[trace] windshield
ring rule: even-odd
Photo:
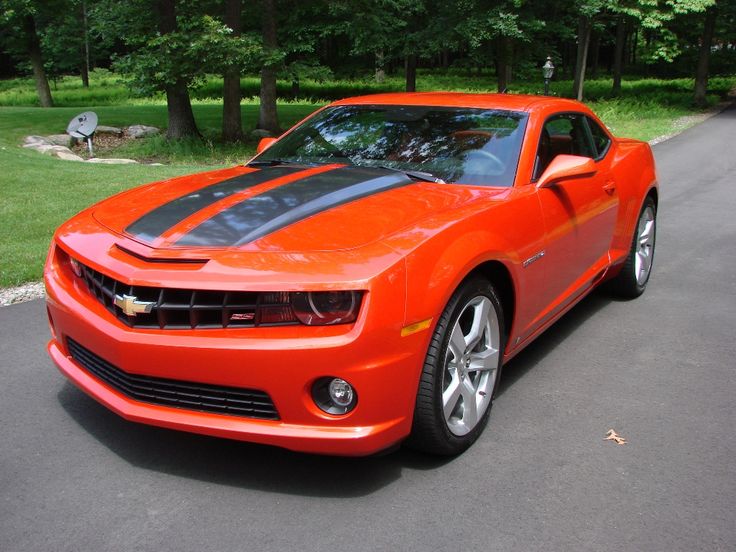
[[[489,109],[442,107],[377,105],[331,106],[318,113],[275,143],[258,157],[257,161],[276,161],[311,164],[320,163],[348,163],[361,166],[383,167],[429,173],[447,182],[494,186],[511,186],[514,180],[526,118],[525,113]]]

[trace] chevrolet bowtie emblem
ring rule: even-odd
[[[122,310],[127,316],[135,316],[140,313],[150,313],[156,302],[143,301],[139,301],[136,296],[128,295],[123,295],[115,295],[114,300],[114,304]]]

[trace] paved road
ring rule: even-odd
[[[0,551],[20,551],[357,550],[556,550],[707,551],[736,549],[736,339],[736,109],[731,109],[655,148],[662,186],[658,250],[653,277],[646,295],[634,302],[616,302],[597,294],[585,300],[508,367],[487,431],[475,446],[457,459],[438,461],[403,451],[382,458],[342,459],[306,456],[270,448],[166,431],[124,422],[64,381],[43,352],[47,331],[42,301],[0,308]],[[614,428],[630,442],[622,447],[602,440],[607,429]]]

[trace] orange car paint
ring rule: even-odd
[[[483,107],[524,111],[529,114],[514,185],[506,188],[420,182],[345,203],[237,247],[176,247],[177,237],[213,214],[266,189],[333,168],[308,169],[232,195],[185,219],[151,244],[125,233],[130,223],[161,205],[225,179],[246,175],[254,169],[239,167],[177,178],[122,193],[75,216],[56,232],[44,272],[53,333],[48,348],[52,359],[67,377],[95,399],[127,419],[170,428],[326,454],[365,455],[390,447],[405,438],[410,431],[419,376],[434,326],[454,290],[472,272],[481,269],[504,274],[511,284],[506,327],[509,332],[505,360],[511,358],[601,281],[615,272],[627,254],[636,218],[647,194],[656,192],[657,184],[651,152],[645,143],[617,138],[593,175],[539,189],[531,176],[544,119],[557,112],[577,112],[598,120],[585,105],[569,100],[517,95],[434,93],[386,94],[342,100],[331,105],[378,104]],[[354,324],[318,327],[294,326],[190,330],[132,329],[121,323],[96,300],[68,267],[67,255],[110,277],[132,285],[209,290],[290,291],[365,290],[359,317]],[[154,405],[131,400],[90,375],[70,357],[64,339],[69,336],[127,373],[264,390],[271,395],[281,418],[275,422]],[[309,395],[312,382],[325,375],[344,378],[356,387],[359,405],[345,416],[331,416],[318,409]],[[180,264],[175,261],[195,259],[207,262]]]

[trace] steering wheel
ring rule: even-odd
[[[465,153],[465,172],[475,174],[481,174],[500,175],[504,173],[506,169],[505,165],[496,155],[484,150],[470,150]],[[471,168],[474,164],[478,165],[480,170],[472,170]]]

